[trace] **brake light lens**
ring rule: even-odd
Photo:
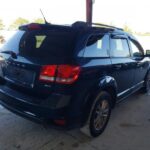
[[[79,76],[80,71],[80,67],[78,66],[64,65],[60,65],[58,66],[57,75],[56,82],[59,83],[70,84],[77,80]]]
[[[57,83],[67,84],[71,84],[77,80],[79,76],[81,70],[79,66],[69,65],[45,65],[47,66],[43,66],[41,70],[40,77],[39,79],[42,81],[53,82],[55,81]]]
[[[41,28],[41,26],[40,25],[35,23],[32,23],[27,26],[29,30],[40,30]]]
[[[57,65],[46,65],[42,67],[39,79],[42,81],[53,82],[55,79],[55,77]]]

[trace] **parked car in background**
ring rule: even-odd
[[[148,50],[145,55],[141,45],[133,36],[116,27],[99,24],[94,24],[90,26],[85,23],[77,22],[70,26],[42,24],[30,24],[22,26],[19,29],[4,45],[1,49],[0,55],[1,61],[1,69],[0,74],[1,78],[0,93],[0,104],[9,110],[21,116],[38,122],[51,124],[51,126],[65,129],[80,128],[84,131],[88,129],[89,134],[95,137],[101,134],[106,127],[110,117],[112,108],[114,108],[117,103],[136,91],[142,88],[146,92],[150,92],[150,54]]]

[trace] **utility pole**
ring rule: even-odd
[[[92,18],[93,6],[94,0],[86,0],[86,21],[90,26],[92,23]]]

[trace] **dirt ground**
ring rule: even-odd
[[[150,150],[150,96],[144,95],[138,92],[130,97],[125,101],[117,105],[115,109],[113,110],[111,119],[104,133],[100,137],[92,139],[82,134],[79,130],[67,131],[58,131],[53,129],[47,128],[41,125],[31,122],[20,117],[8,111],[1,107],[0,108],[0,150],[70,150],[74,149],[79,150],[135,150]]]

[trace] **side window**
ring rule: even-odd
[[[133,57],[142,57],[143,55],[143,53],[140,49],[136,43],[130,40],[130,44],[132,52]]]
[[[114,57],[130,57],[130,52],[128,44],[127,39],[123,39],[119,38],[115,39],[116,38],[113,39],[112,37],[111,42],[111,56]]]
[[[100,35],[94,35],[89,38],[84,52],[84,57],[108,57],[108,55],[107,51],[109,48],[109,36],[107,35],[102,34]]]

